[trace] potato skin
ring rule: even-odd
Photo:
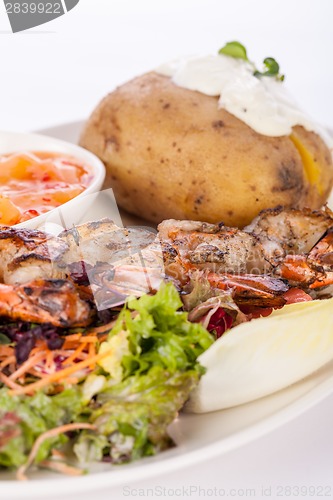
[[[332,158],[329,150],[319,136],[300,127],[295,127],[295,132],[316,159],[320,168],[320,181],[324,188],[320,194],[308,181],[300,154],[289,137],[269,137],[257,133],[243,122],[222,109],[218,109],[217,98],[176,86],[168,77],[152,72],[143,75],[121,86],[104,98],[86,124],[81,137],[80,144],[100,157],[107,169],[106,186],[113,188],[119,205],[127,211],[156,223],[168,218],[201,220],[211,222],[223,222],[228,225],[241,227],[247,224],[263,209],[279,205],[318,208],[326,201],[333,183],[333,171]]]

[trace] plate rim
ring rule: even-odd
[[[164,453],[166,458],[153,462],[154,457],[148,457],[149,463],[144,464],[145,458],[136,462],[132,462],[129,466],[110,470],[77,477],[60,476],[53,478],[31,479],[27,482],[22,482],[15,480],[9,480],[1,481],[2,494],[12,496],[16,499],[41,498],[47,499],[57,497],[62,494],[67,495],[101,491],[111,487],[127,486],[138,480],[142,481],[158,475],[162,475],[194,465],[224,455],[268,434],[292,421],[318,404],[332,394],[333,390],[333,375],[332,375],[289,404],[258,423],[249,426],[245,429],[235,433],[230,436],[175,457],[167,455],[171,452],[166,451],[156,456],[162,457]],[[97,477],[98,481],[91,481],[92,477]],[[45,487],[53,491],[45,492]],[[223,441],[224,446],[220,448]]]

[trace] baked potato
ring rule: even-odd
[[[330,150],[318,135],[299,126],[295,127],[291,136],[271,137],[259,134],[243,122],[223,109],[218,109],[218,98],[176,86],[169,77],[152,72],[136,78],[121,86],[104,98],[87,122],[81,135],[80,144],[97,155],[105,163],[107,172],[106,186],[113,187],[118,204],[127,211],[157,223],[167,218],[200,220],[211,222],[223,221],[226,225],[242,227],[247,224],[263,209],[278,205],[317,208],[323,205],[330,193],[333,181],[333,165]]]

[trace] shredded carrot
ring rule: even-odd
[[[36,344],[36,345],[31,351],[29,355],[31,357],[37,353],[40,352],[45,351],[46,347],[46,346],[45,342],[41,342],[41,341]]]
[[[66,342],[67,340],[71,341],[75,341],[80,339],[82,335],[81,333],[77,333],[77,334],[66,335]]]
[[[16,357],[13,355],[14,356],[10,356],[5,359],[5,360],[0,363],[0,368],[1,370],[8,365],[9,365],[14,362],[16,361]]]
[[[59,356],[63,357],[67,359],[68,355],[75,351],[76,350],[78,346],[76,345],[74,349],[63,349],[55,351],[52,351],[58,356]],[[86,357],[86,353],[82,353],[78,356],[83,359]]]
[[[41,378],[46,375],[44,373],[33,368],[31,368],[27,370],[26,375],[29,374],[39,378]],[[25,380],[24,381],[25,383]]]
[[[112,329],[116,322],[116,320],[113,320],[107,324],[103,325],[102,326],[88,329],[88,333],[92,333],[96,334],[100,333],[104,333],[107,331]]]
[[[85,336],[82,336],[76,340],[71,340],[66,337],[65,344],[64,342],[63,349],[76,349],[78,341],[80,343],[84,342],[85,343],[95,343],[99,342],[99,338],[97,336],[93,335],[89,335]]]
[[[10,388],[14,390],[22,389],[21,388],[21,386],[12,381],[12,380],[3,373],[0,372],[0,381],[7,385]]]
[[[93,358],[96,354],[96,352],[95,345],[92,343],[89,344],[89,349],[88,353],[90,358]],[[94,367],[93,363],[92,365],[89,366],[90,369],[93,369]]]
[[[79,355],[83,352],[87,345],[88,344],[81,343],[77,348],[63,363],[63,365],[65,365],[70,364],[76,360]]]
[[[78,343],[77,341],[69,342],[65,341],[65,342],[61,350],[64,351],[68,351],[77,349]]]
[[[46,355],[45,366],[45,370],[49,372],[51,372],[55,371],[54,352],[49,350]]]
[[[90,357],[91,357],[95,356],[96,352],[96,348],[94,344],[92,343],[90,343],[89,346],[89,350],[88,352]]]
[[[86,335],[88,336],[84,336],[79,339],[79,342],[91,343],[95,343],[98,342],[98,338],[96,336],[90,335]]]
[[[10,391],[10,395],[17,395],[30,394],[48,385],[61,380],[65,380],[69,376],[73,374],[78,372],[83,369],[96,364],[96,362],[111,354],[108,350],[107,352],[98,354],[91,358],[86,359],[74,365],[49,375],[47,375],[42,379],[36,382],[20,387],[17,389]]]
[[[33,463],[35,459],[39,449],[42,444],[46,439],[57,436],[57,435],[76,430],[84,430],[82,429],[96,430],[96,427],[94,425],[86,423],[74,423],[63,425],[58,427],[47,431],[40,435],[35,441],[27,460],[27,462],[20,467],[17,472],[17,480],[28,480],[25,474],[28,469]]]
[[[7,356],[12,354],[13,352],[13,348],[9,346],[5,346],[3,344],[0,348],[0,356]]]
[[[8,377],[12,380],[15,380],[25,373],[28,369],[44,359],[46,355],[45,351],[43,351],[37,353],[31,357],[29,357],[27,361],[26,361],[12,374]]]
[[[75,376],[75,374],[85,368],[93,371],[97,362],[109,353],[97,354],[98,345],[108,337],[108,331],[115,325],[115,319],[113,321],[103,326],[86,330],[86,334],[79,332],[64,336],[64,342],[61,349],[53,350],[49,349],[45,340],[38,339],[28,358],[22,365],[18,366],[14,347],[5,345],[0,346],[0,372],[6,367],[6,375],[3,375],[0,381],[10,389],[12,394],[32,394],[34,391],[53,383],[59,387],[64,382],[71,384],[78,384],[82,377]],[[56,391],[58,387],[53,387],[50,389]],[[58,367],[60,363],[60,370]]]

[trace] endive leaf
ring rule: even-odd
[[[262,397],[295,383],[314,372],[333,359],[333,299],[322,300],[289,305],[267,317],[244,323],[227,332],[199,357],[199,361],[207,369],[206,374],[202,377],[198,387],[192,394],[188,409],[194,412],[206,412],[236,406]]]

